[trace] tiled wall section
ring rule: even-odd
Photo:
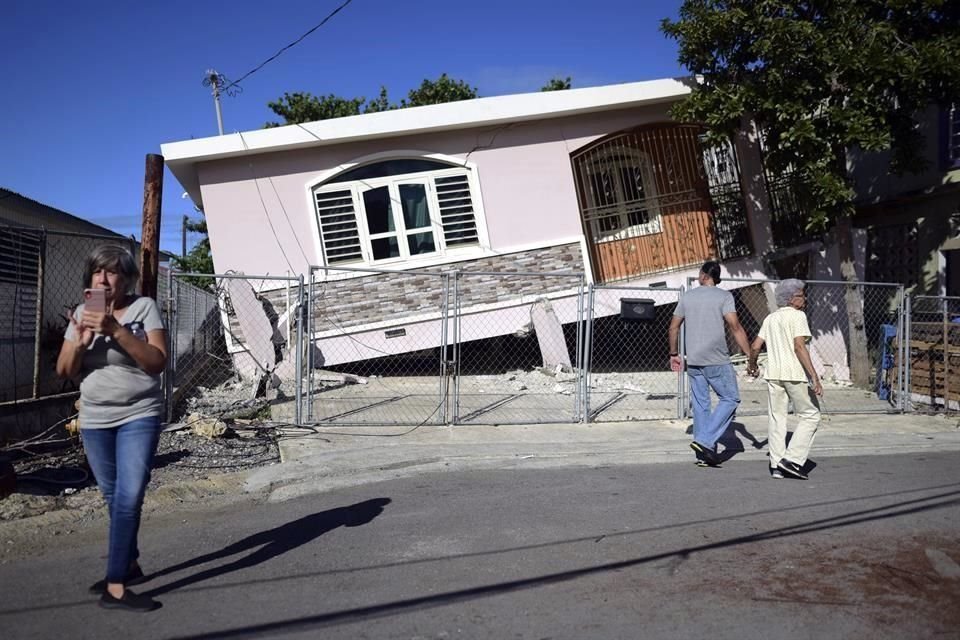
[[[337,328],[343,328],[439,311],[444,300],[444,280],[439,274],[455,269],[464,273],[461,285],[463,307],[516,300],[523,296],[535,296],[574,289],[579,285],[579,278],[529,275],[514,275],[519,273],[580,272],[584,269],[579,243],[570,244],[484,258],[412,272],[384,274],[380,273],[345,280],[316,283],[313,300],[314,330],[321,331]]]

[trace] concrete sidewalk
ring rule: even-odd
[[[250,492],[268,490],[272,501],[280,501],[307,494],[417,474],[456,470],[506,468],[543,468],[559,466],[592,466],[646,463],[693,462],[688,421],[677,420],[589,424],[553,424],[490,426],[473,425],[402,427],[316,427],[316,433],[288,432],[280,442],[282,464],[257,470],[248,477],[244,488]],[[910,414],[858,414],[854,415],[826,415],[814,443],[812,458],[936,451],[960,451],[960,421],[956,418]],[[725,465],[755,464],[758,474],[766,473],[766,416],[739,417],[721,443],[721,457],[731,456]]]

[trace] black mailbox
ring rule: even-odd
[[[621,306],[620,315],[623,320],[637,322],[653,322],[656,316],[654,299],[647,299],[621,298]]]

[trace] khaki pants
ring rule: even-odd
[[[806,382],[800,382],[776,380],[767,380],[768,388],[768,443],[771,467],[775,467],[784,458],[801,466],[806,463],[820,420],[819,402]],[[791,439],[789,447],[786,447],[788,400],[793,402],[795,414],[799,421]]]

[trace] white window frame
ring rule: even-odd
[[[356,214],[362,222],[360,232],[363,245],[365,261],[374,264],[387,264],[412,258],[433,256],[444,253],[446,246],[444,241],[442,225],[439,219],[439,206],[431,177],[448,175],[448,171],[425,174],[406,174],[363,181],[362,185],[352,184],[357,209]],[[420,185],[424,187],[428,205],[429,217],[429,225],[408,230],[404,222],[399,190],[402,185]],[[394,230],[378,233],[371,233],[363,193],[386,187],[388,191]],[[408,237],[427,231],[432,232],[435,248],[433,252],[410,255],[409,251]],[[400,255],[396,257],[375,259],[373,255],[373,240],[396,237]],[[319,193],[326,191],[320,188]],[[462,173],[454,170],[454,174]]]
[[[595,214],[592,222],[594,238],[599,242],[614,241],[662,233],[662,215],[658,204],[655,176],[649,154],[637,149],[612,149],[586,166],[585,171],[587,205],[598,213],[602,211],[606,215],[600,216]],[[633,162],[626,166],[639,167],[648,218],[647,223],[631,224],[629,218],[631,211],[626,205],[627,199],[622,181],[623,177],[620,171],[613,172],[616,203],[605,206],[599,204],[594,188],[593,178],[598,169],[609,169],[612,156],[620,156]],[[602,230],[601,219],[611,218],[610,210],[616,210],[618,227],[607,231]]]
[[[475,164],[444,155],[412,150],[372,154],[341,165],[323,173],[305,186],[312,214],[316,252],[322,264],[332,266],[388,266],[410,261],[434,264],[463,258],[465,254],[482,254],[489,251],[489,242],[481,193]],[[430,224],[436,250],[428,253],[410,255],[406,237],[424,231],[425,227],[412,231],[403,229],[400,202],[393,200],[392,214],[400,243],[400,257],[373,260],[373,253],[362,193],[371,188],[389,186],[392,200],[399,196],[399,184],[424,184],[427,190]],[[316,195],[339,191],[350,191],[360,246],[361,259],[330,263],[326,255],[317,205]],[[454,177],[465,177],[477,241],[462,245],[447,246],[435,178]],[[429,160],[449,165],[449,169],[443,169],[348,182],[328,183],[332,178],[363,165],[394,159],[404,158]],[[373,238],[392,234],[373,234]]]

